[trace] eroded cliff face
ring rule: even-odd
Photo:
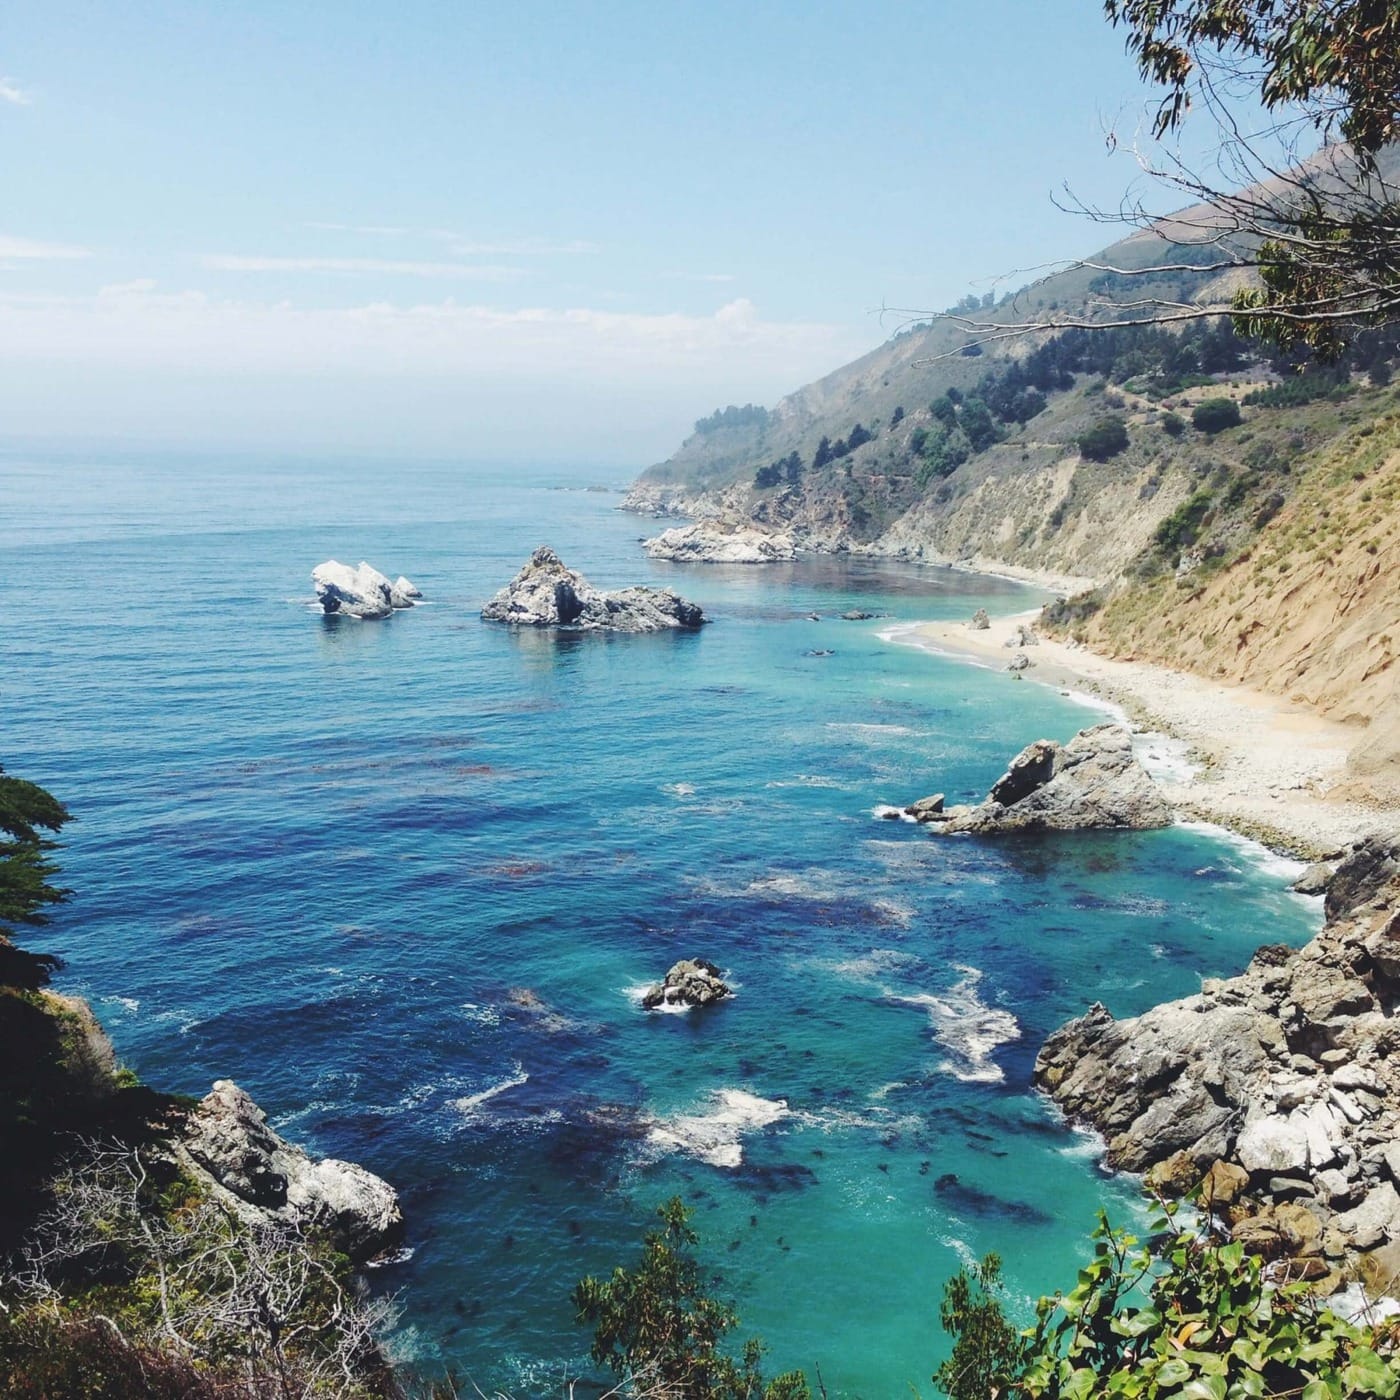
[[[1382,801],[1400,801],[1400,531],[1400,418],[1390,417],[1363,424],[1309,469],[1288,499],[1234,560],[1214,570],[1198,559],[1178,575],[1124,584],[1100,611],[1075,628],[1076,634],[1105,654],[1149,659],[1287,697],[1358,729],[1350,768]]]

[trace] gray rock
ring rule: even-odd
[[[1015,673],[1022,672],[1032,667],[1034,663],[1024,651],[1018,651],[1007,665],[1006,670]]]
[[[1293,882],[1290,887],[1295,892],[1308,895],[1321,895],[1325,893],[1329,881],[1333,873],[1333,867],[1330,863],[1319,862],[1308,866]]]
[[[1273,944],[1259,950],[1239,977],[1205,980],[1200,993],[1119,1022],[1099,1004],[1049,1037],[1036,1062],[1035,1081],[1075,1120],[1095,1126],[1107,1139],[1109,1164],[1139,1171],[1174,1161],[1182,1154],[1205,1169],[1208,1150],[1251,1176],[1250,1197],[1264,1204],[1237,1233],[1251,1248],[1301,1251],[1315,1246],[1304,1218],[1280,1213],[1305,1209],[1321,1222],[1323,1247],[1330,1259],[1369,1250],[1400,1236],[1400,1040],[1394,1029],[1395,998],[1372,950],[1390,943],[1400,901],[1400,836],[1360,842],[1342,861],[1328,890],[1327,923],[1315,940],[1297,951]]]
[[[903,809],[905,815],[912,817],[916,822],[925,823],[939,819],[944,811],[945,797],[941,792],[918,800]]]
[[[1174,817],[1165,796],[1135,757],[1129,732],[1120,725],[1105,724],[1081,731],[1064,747],[1051,740],[1038,740],[1017,755],[981,805],[947,808],[930,826],[939,833],[1062,830],[1097,828],[1149,829],[1169,825]]]
[[[403,1222],[395,1190],[386,1182],[358,1165],[329,1158],[314,1161],[303,1149],[285,1141],[268,1126],[265,1114],[240,1087],[222,1079],[189,1115],[179,1145],[191,1166],[215,1185],[239,1214],[292,1225],[309,1232],[323,1232],[352,1260],[360,1262],[390,1250],[402,1238]]]
[[[1004,648],[1021,648],[1039,645],[1039,639],[1032,627],[1022,623],[1016,625],[1003,643]]]
[[[571,628],[577,630],[611,630],[638,633],[700,627],[705,620],[701,609],[670,590],[636,586],[613,592],[596,590],[583,576],[567,568],[552,549],[544,545],[536,550],[511,583],[494,595],[482,609],[481,618],[515,626]]]
[[[719,967],[703,959],[684,959],[673,965],[661,983],[653,986],[644,993],[641,1003],[645,1009],[652,1010],[667,1006],[709,1006],[732,995],[731,988],[721,979]]]
[[[1359,1205],[1336,1216],[1335,1224],[1358,1250],[1370,1250],[1400,1237],[1400,1197],[1391,1183],[1387,1181],[1373,1188]]]
[[[991,624],[989,616],[984,608],[979,608],[974,614],[969,625],[974,630],[988,630]]]

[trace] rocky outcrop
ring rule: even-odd
[[[606,629],[637,633],[699,627],[705,620],[701,608],[668,589],[634,587],[606,593],[593,587],[583,576],[567,568],[550,547],[537,548],[512,582],[492,597],[482,610],[482,619],[529,627],[565,627],[580,630]]]
[[[1037,740],[1017,755],[980,805],[945,807],[915,803],[908,813],[939,834],[1103,828],[1148,829],[1169,825],[1174,817],[1168,801],[1135,756],[1129,732],[1120,725],[1106,724],[1083,730],[1063,746],[1052,740]]]
[[[325,613],[372,620],[388,617],[396,610],[411,608],[423,595],[409,580],[401,576],[394,583],[364,560],[355,568],[330,560],[313,568],[312,575],[318,599]]]
[[[1394,1017],[1400,993],[1400,839],[1376,837],[1357,844],[1341,863],[1328,889],[1326,926],[1304,949],[1262,946],[1240,976],[1203,982],[1200,993],[1119,1022],[1100,1004],[1049,1037],[1035,1064],[1035,1081],[1073,1118],[1103,1132],[1111,1165],[1193,1185],[1209,1172],[1214,1182],[1232,1181],[1227,1222],[1236,1237],[1265,1252],[1320,1255],[1335,1261],[1400,1240],[1400,1032]]]
[[[310,1232],[322,1232],[353,1261],[362,1262],[391,1249],[402,1237],[403,1223],[395,1190],[387,1183],[358,1165],[329,1158],[316,1160],[268,1127],[265,1114],[239,1086],[221,1079],[190,1114],[176,1149],[188,1167],[212,1183],[239,1216],[291,1224]]]
[[[680,562],[693,562],[754,564],[789,561],[796,556],[796,548],[790,535],[769,533],[752,525],[726,525],[712,522],[672,528],[644,542],[643,548],[650,557]]]
[[[986,630],[990,629],[990,618],[985,608],[978,608],[974,614],[969,624],[973,630]]]
[[[1040,640],[1033,628],[1022,623],[1015,625],[1003,644],[1004,648],[1020,648],[1038,645]]]
[[[661,983],[654,985],[643,994],[642,1004],[645,1009],[651,1010],[666,1007],[701,1007],[711,1005],[730,996],[732,989],[721,979],[719,967],[702,959],[684,959],[673,965]]]

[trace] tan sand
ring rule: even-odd
[[[1121,707],[1139,730],[1162,732],[1184,742],[1199,769],[1192,778],[1164,781],[1170,799],[1184,818],[1216,822],[1279,850],[1310,859],[1319,858],[1374,830],[1400,825],[1400,813],[1337,792],[1347,781],[1346,756],[1356,739],[1356,729],[1321,717],[1288,701],[1240,686],[1227,685],[1146,662],[1108,659],[1076,644],[1043,639],[1024,650],[1035,664],[1018,678],[1008,673],[1008,685],[1029,681],[1095,697]],[[1018,624],[1035,622],[1036,611],[993,619],[989,629],[977,630],[965,623],[926,623],[897,639],[1003,671],[1017,651],[1006,644]]]

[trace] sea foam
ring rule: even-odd
[[[714,1092],[710,1097],[712,1107],[706,1112],[679,1115],[654,1123],[646,1139],[652,1147],[663,1152],[681,1152],[720,1168],[737,1168],[743,1161],[742,1140],[744,1136],[788,1117],[789,1109],[786,1100],[768,1100],[740,1089],[726,1088]]]

